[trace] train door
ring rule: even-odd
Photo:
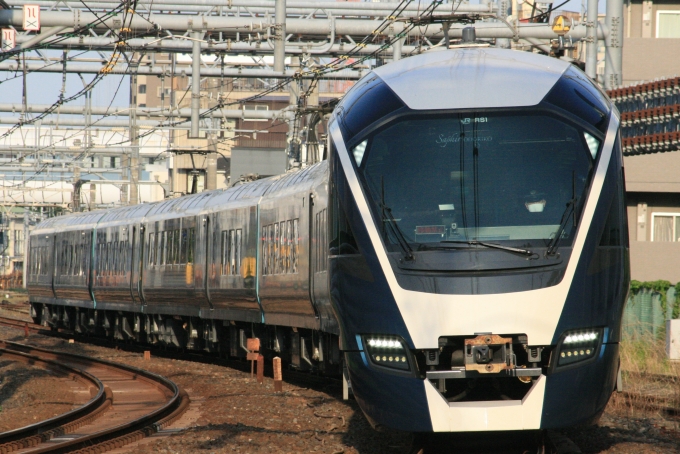
[[[143,278],[145,259],[145,229],[143,225],[138,226],[133,226],[131,263],[130,284],[130,290],[133,302],[143,305],[145,304],[143,290]]]
[[[51,248],[51,254],[52,254],[50,262],[51,262],[51,272],[50,277],[51,275],[50,283],[52,291],[52,295],[56,298],[55,286],[55,282],[57,275],[57,241],[56,234],[54,234],[51,239],[52,241]]]
[[[326,184],[316,187],[314,192],[310,197],[310,252],[310,290],[315,307],[320,318],[321,329],[328,332],[337,332],[337,323],[331,309],[329,294],[328,273],[328,202]]]
[[[211,262],[213,255],[212,251],[213,249],[213,233],[211,227],[211,222],[210,215],[206,215],[204,219],[204,236],[205,240],[204,243],[206,248],[205,253],[203,279],[203,287],[210,309],[214,309],[210,295],[210,284]]]

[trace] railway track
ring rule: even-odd
[[[56,330],[30,322],[7,317],[0,316],[0,325],[23,330],[25,333],[32,332],[63,338],[72,338],[82,342],[109,348],[116,348],[128,351],[141,352],[148,350],[155,356],[172,359],[179,359],[229,367],[246,372],[250,371],[250,363],[243,360],[233,359],[228,359],[200,352],[193,352],[174,350],[152,345],[140,345],[125,343],[107,338],[91,336],[85,336],[61,329]],[[342,387],[341,379],[326,376],[315,375],[307,372],[301,372],[294,370],[283,370],[285,380],[295,384],[305,386]],[[267,363],[264,370],[265,376],[273,376],[272,365]]]
[[[250,366],[248,362],[230,359],[226,359],[199,352],[189,352],[151,346],[141,346],[98,337],[84,336],[64,330],[51,330],[43,326],[15,319],[0,317],[0,323],[20,329],[38,332],[42,334],[64,338],[75,338],[80,341],[110,348],[119,348],[123,350],[140,353],[145,350],[150,350],[155,357],[171,358],[216,365],[225,366],[246,372],[250,372]],[[525,440],[521,443],[512,443],[508,445],[521,445],[525,447],[518,452],[561,454],[566,452],[571,454],[580,452],[576,446],[566,437],[558,433],[546,433],[541,436],[537,435],[532,439]],[[284,379],[289,383],[313,388],[340,387],[341,381],[314,375],[306,372],[284,371]],[[416,437],[409,452],[413,454],[432,454],[449,452],[452,444],[443,437],[438,438]],[[631,401],[631,405],[644,402],[646,409],[650,409],[650,403],[667,414],[678,417],[678,410],[667,407],[663,408],[663,399],[657,399],[653,402],[641,395],[626,392],[618,394]],[[648,375],[651,381],[672,382],[677,379],[671,376],[664,376]],[[490,452],[488,449],[477,447],[471,441],[470,452]],[[495,445],[494,452],[508,440],[502,441]],[[265,367],[265,375],[271,375],[270,367]],[[454,445],[461,443],[461,439],[456,439]],[[511,453],[516,452],[511,448],[506,452]]]
[[[0,304],[0,309],[17,312],[27,314],[29,313],[30,306],[26,303],[22,304],[16,304],[8,302],[6,300],[2,300],[4,301]]]
[[[39,365],[62,375],[72,376],[76,380],[93,390],[94,397],[83,406],[59,416],[28,426],[0,434],[0,453],[14,452],[19,450],[23,453],[67,452],[88,453],[102,452],[119,447],[154,433],[175,420],[188,408],[189,400],[187,395],[171,381],[155,374],[128,366],[78,355],[52,351],[12,342],[0,341],[0,356],[13,360]]]

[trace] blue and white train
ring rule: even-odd
[[[43,222],[31,233],[28,283],[33,319],[51,327],[245,357],[248,338],[258,337],[265,357],[279,356],[293,368],[345,375],[362,410],[372,424],[415,432],[534,430],[564,427],[596,420],[606,405],[617,380],[622,313],[629,283],[628,240],[618,113],[604,93],[577,68],[563,61],[524,52],[487,48],[470,48],[426,53],[377,68],[356,84],[337,105],[328,126],[328,159],[302,170],[225,189],[137,206],[56,217]]]

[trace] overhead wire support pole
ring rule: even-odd
[[[286,0],[276,0],[275,5],[275,22],[274,29],[275,33],[274,42],[274,71],[279,72],[283,72],[285,68],[285,50],[286,28]]]
[[[199,138],[200,94],[200,73],[201,51],[201,43],[202,33],[198,32],[193,33],[192,66],[191,99],[191,138]]]
[[[607,32],[605,40],[605,70],[604,85],[605,89],[612,89],[622,85],[622,58],[623,36],[623,0],[607,0],[606,5],[606,24]]]
[[[139,203],[138,191],[139,171],[139,132],[136,115],[138,82],[137,77],[137,69],[139,60],[135,61],[133,53],[130,58],[130,101],[129,126],[130,148],[129,161],[127,173],[128,173],[130,182],[129,195],[129,205],[135,205]]]
[[[598,14],[598,0],[588,0],[587,7],[586,38],[586,65],[585,69],[586,73],[591,79],[596,80],[597,76],[597,45],[598,41],[597,36]]]

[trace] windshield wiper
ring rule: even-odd
[[[572,171],[572,198],[567,202],[565,210],[562,215],[559,227],[555,234],[548,244],[546,251],[546,257],[556,255],[559,241],[566,227],[569,218],[573,213],[573,225],[575,228],[577,224],[576,213],[575,209],[577,200],[575,193],[575,183],[576,185],[575,171]]]
[[[381,175],[381,195],[379,204],[382,212],[382,224],[381,228],[386,240],[389,238],[385,229],[385,223],[387,220],[394,235],[397,239],[398,244],[402,250],[405,260],[410,261],[414,261],[413,251],[400,229],[395,218],[393,216],[390,208],[385,203],[385,190],[384,179]]]
[[[575,210],[576,199],[573,198],[567,202],[565,210],[563,213],[561,221],[557,231],[555,232],[555,236],[551,239],[547,247],[546,252],[546,256],[552,256],[556,254],[558,247],[559,240],[563,233],[566,227],[568,220]]]
[[[396,221],[391,212],[392,209],[381,203],[381,206],[384,216],[382,220],[383,224],[387,221],[394,235],[397,239],[397,243],[402,250],[404,255],[404,259],[408,261],[412,261],[416,259],[413,255],[413,251],[399,227]]]
[[[507,251],[508,252],[520,254],[530,258],[534,256],[538,259],[538,254],[530,250],[526,249],[510,247],[497,244],[474,240],[444,240],[439,243],[454,244],[460,244],[477,245],[485,247],[490,248]]]

